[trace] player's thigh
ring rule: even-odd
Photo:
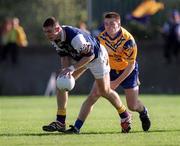
[[[129,106],[133,106],[137,104],[138,104],[138,100],[139,90],[139,86],[136,86],[136,87],[128,89],[124,89],[125,94],[128,107]]]
[[[95,79],[101,79],[107,74],[109,74],[110,70],[109,61],[108,54],[106,50],[102,45],[98,55],[98,58],[97,58],[87,65],[88,69],[89,68]]]
[[[109,74],[106,74],[102,77],[104,78],[98,79],[96,79],[96,83],[98,87],[98,89],[101,95],[106,94],[110,89],[110,79]]]

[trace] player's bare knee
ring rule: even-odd
[[[95,92],[90,95],[92,97],[90,98],[99,97],[101,96],[100,93],[100,92]]]
[[[110,88],[105,88],[103,89],[102,89],[99,91],[101,96],[105,97],[106,98],[109,96],[110,92]]]
[[[129,104],[127,105],[129,110],[133,111],[137,111],[137,106],[134,104]]]

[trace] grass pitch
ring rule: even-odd
[[[55,119],[56,109],[56,101],[55,97],[50,97],[35,96],[31,97],[27,96],[8,97],[0,96],[0,146],[121,146],[180,146],[180,95],[173,96],[169,95],[141,95],[140,97],[149,110],[152,122],[152,126],[149,132],[143,132],[142,130],[140,121],[137,113],[133,113],[133,120],[132,131],[127,134],[122,134],[120,128],[118,115],[115,109],[111,106],[109,102],[102,98],[97,102],[92,113],[90,115],[81,130],[81,134],[77,135],[66,135],[58,132],[52,133],[46,133],[41,130],[42,125],[47,124]],[[70,96],[67,111],[67,124],[73,124],[77,116],[82,103],[86,97],[84,96]],[[122,98],[125,104],[124,97]]]

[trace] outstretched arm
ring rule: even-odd
[[[135,67],[135,61],[131,63],[129,63],[129,64],[122,74],[115,80],[113,81],[111,81],[111,88],[114,89],[115,89],[128,77],[134,69]]]

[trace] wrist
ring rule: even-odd
[[[68,67],[73,73],[75,71],[75,67],[72,65]]]

